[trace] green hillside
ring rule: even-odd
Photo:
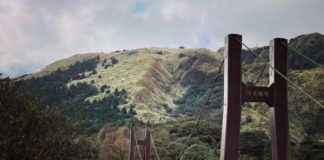
[[[135,105],[135,109],[137,113],[137,118],[144,120],[163,122],[167,120],[173,120],[171,114],[181,109],[193,108],[194,103],[185,106],[181,104],[186,103],[194,93],[196,97],[202,97],[212,81],[221,62],[221,59],[216,59],[212,51],[205,49],[181,49],[159,48],[145,48],[130,51],[126,51],[118,53],[103,54],[95,53],[92,54],[78,55],[56,62],[48,66],[40,72],[23,77],[27,85],[41,92],[41,95],[45,97],[44,103],[49,105],[64,102],[65,98],[72,98],[72,102],[85,101],[91,103],[95,101],[100,101],[106,97],[116,89],[124,89],[128,94],[127,101],[118,107],[128,109],[130,105]],[[98,92],[90,93],[80,99],[80,96],[72,95],[74,98],[64,96],[57,90],[56,83],[64,84],[67,90],[72,90],[74,85],[83,84],[91,88],[96,88]],[[55,95],[62,96],[63,99],[55,98]],[[49,95],[47,100],[45,95]],[[80,95],[85,93],[79,92]],[[51,78],[51,81],[46,80]]]
[[[197,155],[196,151],[207,152],[214,152],[204,159],[212,158],[219,153],[223,94],[223,76],[217,77],[223,59],[223,48],[216,52],[206,49],[164,48],[142,48],[131,50],[118,51],[111,53],[90,53],[77,55],[52,63],[40,71],[18,78],[24,86],[23,90],[31,90],[40,96],[42,106],[61,108],[69,121],[75,126],[83,129],[77,135],[94,136],[104,125],[113,126],[105,132],[113,133],[120,126],[135,123],[140,126],[149,120],[153,125],[153,133],[156,138],[159,153],[161,153],[162,159],[174,159],[184,150],[184,157],[193,157]],[[317,106],[295,89],[290,86],[289,91],[289,114],[291,153],[292,159],[305,159],[302,155],[310,155],[317,159],[323,158],[324,154],[321,150],[324,146],[324,110]],[[242,108],[241,149],[242,159],[270,159],[270,147],[268,126],[269,122],[268,106],[256,103],[247,104]],[[288,66],[290,70],[287,76],[304,89],[323,104],[324,100],[324,69],[315,66],[289,50],[289,61]],[[324,65],[324,36],[318,33],[297,36],[289,41],[289,46],[305,54],[319,63]],[[256,80],[264,66],[263,62],[255,58],[251,52],[244,50],[243,55],[243,79],[245,83],[256,83]],[[268,71],[266,68],[256,85],[268,85]],[[264,58],[267,59],[269,48],[267,46],[253,49]],[[196,125],[196,119],[204,108],[211,108],[204,114],[198,129]]]

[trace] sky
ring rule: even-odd
[[[79,53],[98,52],[110,52],[115,50],[132,49],[147,47],[175,47],[184,46],[188,48],[205,48],[216,50],[224,45],[224,37],[230,33],[237,33],[243,35],[243,42],[252,47],[268,45],[269,41],[275,37],[292,38],[302,34],[317,32],[324,34],[324,0],[318,0],[0,0],[0,72],[7,76],[15,77],[24,74],[38,71],[53,62]]]

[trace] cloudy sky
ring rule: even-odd
[[[178,47],[182,45],[191,48],[201,47],[215,50],[223,46],[225,34],[232,33],[239,33],[243,35],[244,42],[252,47],[265,45],[274,37],[292,38],[299,34],[317,32],[324,33],[324,0],[318,0],[188,0],[0,0],[0,72],[10,76],[14,76],[37,71],[53,61],[68,57],[76,53],[95,52],[108,52],[116,50],[141,48],[142,47]]]

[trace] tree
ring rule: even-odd
[[[114,96],[119,96],[120,95],[120,91],[119,93],[118,88],[115,88],[114,92]]]
[[[129,157],[127,157],[128,153],[129,140],[130,134],[129,136],[130,131],[128,127],[120,127],[115,130],[116,131],[109,132],[109,130],[108,126],[104,126],[99,132],[97,137],[101,145],[101,150],[99,154],[99,159],[102,160],[109,160],[113,159],[116,160],[125,160]]]
[[[216,159],[216,155],[213,151],[208,145],[204,144],[194,144],[192,145],[184,151],[183,156],[184,157],[180,159],[187,160],[214,160]]]
[[[91,156],[95,155],[93,150],[88,146],[88,142],[81,138],[78,142],[73,141],[74,138],[72,132],[70,124],[65,121],[62,110],[55,107],[47,107],[41,106],[40,98],[30,93],[26,90],[23,90],[18,82],[14,82],[8,78],[4,79],[0,77],[0,147],[0,159],[9,159],[13,160],[17,159],[32,160],[67,159],[80,159],[91,158]]]
[[[119,62],[115,57],[111,57],[111,61],[112,65],[114,65],[118,63]]]
[[[129,109],[128,113],[131,115],[136,115],[137,114],[135,110],[134,111],[135,106],[136,105],[132,104]]]

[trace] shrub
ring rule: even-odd
[[[188,160],[212,160],[216,159],[216,155],[213,151],[208,145],[204,144],[194,144],[192,145],[184,151],[182,160],[183,159]]]
[[[245,122],[250,123],[254,120],[252,118],[250,115],[246,116],[245,121]]]
[[[100,87],[100,91],[103,92],[105,92],[105,88],[106,89],[109,87],[106,85],[104,85]]]
[[[178,57],[180,58],[185,57],[185,54],[184,53],[180,53]]]
[[[115,57],[111,57],[111,61],[112,65],[114,65],[118,63],[119,62]]]
[[[171,112],[172,114],[172,109],[170,108],[168,104],[164,103],[163,105],[162,103],[162,106],[166,112],[170,114]]]
[[[135,54],[139,52],[135,50],[133,50],[129,52],[129,55]]]
[[[103,127],[100,131],[97,137],[101,144],[101,150],[99,155],[99,159],[104,160],[120,159],[121,160],[127,159],[128,153],[128,147],[130,142],[129,139],[130,134],[129,136],[130,131],[128,127],[121,127],[112,132],[109,132],[108,127]]]
[[[130,107],[128,113],[128,114],[132,115],[136,115],[137,114],[135,110],[134,111],[135,105],[134,104],[130,105]]]
[[[110,64],[108,64],[103,67],[106,69],[111,66],[110,65]]]
[[[163,55],[163,51],[157,51],[157,54],[162,55]]]

